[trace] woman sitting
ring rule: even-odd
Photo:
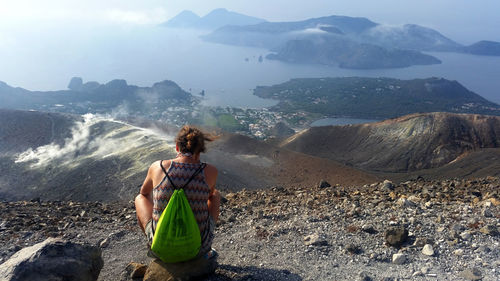
[[[175,140],[178,154],[175,159],[155,161],[150,167],[139,194],[135,199],[135,204],[138,221],[148,240],[148,244],[151,245],[156,227],[160,217],[175,189],[172,183],[178,187],[184,186],[198,169],[203,169],[183,188],[199,227],[201,239],[201,247],[197,259],[216,260],[217,253],[211,247],[214,236],[214,226],[219,217],[220,199],[220,194],[215,188],[218,171],[214,166],[200,162],[200,154],[206,151],[205,142],[215,140],[214,136],[207,134],[194,127],[186,125],[179,132]],[[167,173],[171,180],[168,180]]]

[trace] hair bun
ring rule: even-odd
[[[189,142],[190,141],[194,140],[196,136],[195,132],[191,132],[187,134],[186,138]]]
[[[176,144],[179,146],[180,152],[185,153],[190,152],[188,153],[196,154],[201,152],[205,152],[205,141],[213,141],[216,137],[209,134],[204,133],[195,127],[190,126],[186,124],[179,132],[176,138]]]

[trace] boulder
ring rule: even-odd
[[[395,188],[393,183],[389,180],[384,180],[384,183],[383,181],[382,185],[385,190],[391,191],[395,189],[393,188]]]
[[[401,226],[402,227],[392,227],[386,230],[385,235],[386,244],[394,247],[401,247],[402,244],[407,241],[408,237],[408,230],[405,228]]]
[[[189,261],[177,263],[165,263],[158,259],[154,259],[148,266],[143,279],[145,281],[162,281],[185,280],[191,280],[214,273],[217,266],[216,259],[206,259],[201,257]]]
[[[331,185],[325,180],[323,179],[319,182],[318,187],[320,188],[324,188],[331,187]]]
[[[407,259],[406,255],[401,253],[397,253],[392,256],[392,261],[395,265],[396,264],[400,265],[405,263]]]
[[[97,280],[100,272],[103,266],[103,261],[100,248],[86,244],[79,244],[71,242],[58,238],[50,238],[45,241],[23,249],[14,254],[9,260],[0,265],[0,276],[4,276],[2,280],[9,281],[33,280],[56,281],[66,280],[83,281]]]
[[[127,266],[125,270],[127,276],[131,278],[143,278],[147,269],[147,265],[139,263],[134,262],[130,262]]]

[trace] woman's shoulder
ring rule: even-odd
[[[205,173],[213,173],[217,174],[218,172],[217,168],[215,166],[211,164],[205,163],[206,167],[205,165]]]
[[[206,164],[205,171],[204,170],[205,178],[205,179],[208,185],[212,188],[214,189],[218,174],[218,171],[216,167],[210,164]]]
[[[158,160],[154,162],[150,165],[150,171],[162,171],[162,167],[166,170],[168,169],[170,165],[172,160]]]

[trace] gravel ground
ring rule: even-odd
[[[242,191],[234,193],[225,193],[219,222],[213,247],[219,251],[219,269],[206,280],[500,280],[500,263],[499,206],[500,178],[489,177],[474,180],[412,181],[396,184],[387,181],[376,184],[355,187],[329,186],[325,181],[321,186],[292,188],[276,187],[268,190]],[[41,202],[34,200],[30,202],[0,202],[0,262],[4,261],[19,249],[43,241],[48,237],[61,236],[71,240],[101,245],[105,265],[98,280],[127,280],[124,271],[130,261],[149,263],[143,237],[135,221],[135,214],[132,203],[117,203]]]

